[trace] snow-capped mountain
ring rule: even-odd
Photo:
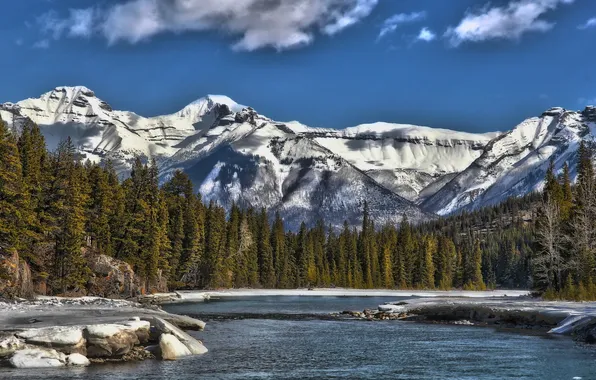
[[[542,187],[545,170],[551,157],[555,158],[558,169],[568,160],[574,172],[576,150],[581,139],[591,139],[596,123],[596,108],[588,107],[582,112],[567,111],[560,108],[549,109],[540,117],[528,119],[509,132],[477,134],[410,125],[382,123],[368,124],[342,130],[312,128],[297,122],[276,122],[224,96],[211,95],[201,98],[174,114],[146,118],[131,112],[115,110],[86,87],[60,87],[37,98],[0,105],[0,116],[17,130],[28,117],[40,125],[51,149],[69,135],[81,152],[94,162],[109,156],[124,174],[136,155],[155,158],[166,180],[175,169],[186,170],[205,199],[229,206],[234,202],[279,211],[293,229],[303,220],[313,224],[319,217],[339,227],[346,219],[353,225],[359,224],[364,200],[368,202],[373,216],[378,223],[398,222],[404,214],[415,221],[495,203],[513,195],[522,195]]]
[[[70,136],[80,151],[93,161],[107,156],[117,161],[124,172],[136,155],[155,158],[165,179],[176,169],[183,169],[188,173],[206,201],[214,200],[228,207],[234,202],[244,206],[267,207],[274,211],[279,211],[290,228],[297,228],[303,220],[311,224],[321,218],[338,227],[347,219],[353,226],[359,224],[364,202],[368,202],[371,214],[380,223],[398,223],[404,214],[416,222],[433,217],[416,205],[387,189],[339,155],[333,153],[310,137],[297,133],[283,123],[276,122],[223,96],[209,96],[199,99],[175,114],[151,118],[145,118],[130,112],[114,110],[86,87],[60,87],[35,99],[28,99],[14,104],[8,103],[0,106],[0,116],[17,130],[27,117],[39,124],[48,141],[49,149],[55,148],[60,140]]]
[[[588,106],[581,112],[570,111],[560,108],[551,108],[538,117],[527,119],[510,131],[495,138],[486,146],[481,156],[422,204],[425,209],[442,215],[448,214],[465,208],[470,209],[498,203],[512,196],[520,196],[536,190],[542,189],[547,168],[551,159],[555,161],[555,168],[560,171],[566,161],[569,164],[573,178],[576,172],[577,152],[582,140],[592,143],[596,129],[596,107]]]
[[[131,112],[113,110],[111,106],[95,96],[94,92],[83,86],[76,87],[59,87],[37,98],[24,100],[15,104],[9,103],[0,106],[0,116],[18,130],[25,118],[29,118],[41,126],[50,150],[54,149],[66,136],[70,136],[81,152],[92,161],[97,161],[109,154],[113,159],[126,165],[136,155],[159,158],[172,156],[178,150],[173,146],[206,125],[210,125],[217,116],[214,113],[217,104],[225,104],[236,110],[244,108],[225,96],[208,96],[197,100],[175,114],[150,118],[146,118]]]

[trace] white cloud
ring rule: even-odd
[[[90,37],[93,32],[94,23],[100,16],[99,11],[95,8],[90,8],[86,9],[70,9],[68,18],[60,18],[55,11],[50,11],[38,17],[37,22],[44,34],[49,34],[55,39],[59,39],[65,34],[71,37]]]
[[[15,45],[20,46],[21,46],[25,43],[24,42],[22,38],[17,38],[15,41]]]
[[[43,39],[33,44],[32,47],[36,49],[47,49],[50,47],[50,43],[48,39]]]
[[[508,5],[501,7],[491,7],[487,4],[479,11],[475,12],[469,11],[457,26],[448,28],[445,34],[453,47],[465,42],[479,42],[494,39],[518,39],[526,32],[545,32],[553,28],[554,24],[541,18],[544,14],[555,9],[561,4],[570,4],[575,0],[519,0],[511,1]]]
[[[313,41],[317,32],[328,35],[333,35],[355,24],[370,15],[380,0],[167,0],[126,0],[99,10],[90,9],[71,11],[70,17],[49,24],[58,27],[45,28],[46,32],[58,31],[58,37],[67,28],[71,36],[88,36],[93,32],[98,32],[111,44],[123,41],[134,44],[164,33],[176,33],[213,30],[218,30],[239,38],[233,45],[233,49],[250,51],[266,47],[271,47],[280,50],[306,45]]]
[[[436,34],[426,27],[425,27],[420,30],[420,31],[417,37],[417,40],[421,40],[426,42],[430,42],[434,40],[436,38]]]
[[[90,37],[93,31],[93,26],[97,11],[93,8],[85,9],[71,10],[70,12],[69,35],[75,37]]]
[[[585,23],[578,26],[578,29],[586,29],[596,27],[596,17],[595,17],[587,20]]]
[[[422,11],[420,12],[404,13],[396,14],[389,18],[385,20],[378,36],[379,40],[380,39],[393,32],[402,24],[414,22],[422,20],[426,17],[426,12]]]

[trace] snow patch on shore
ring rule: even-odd
[[[429,291],[373,289],[371,290],[364,289],[321,288],[312,290],[304,289],[246,289],[214,291],[182,291],[176,292],[182,302],[198,302],[212,298],[237,297],[274,296],[300,296],[333,297],[455,297],[476,298],[499,297],[518,297],[530,295],[530,291],[520,290],[471,291],[452,290],[454,291]]]

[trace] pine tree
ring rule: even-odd
[[[43,223],[46,219],[44,215],[43,191],[45,182],[47,178],[47,151],[44,138],[38,126],[28,119],[23,126],[17,143],[22,167],[22,181],[25,200],[21,212],[25,228],[21,239],[22,243],[22,256],[40,270],[46,270],[47,257],[42,257],[36,248],[43,240],[44,233],[46,229]]]
[[[358,251],[361,256],[360,262],[362,263],[365,285],[365,287],[370,289],[374,287],[373,274],[373,254],[371,251],[372,232],[368,204],[365,200],[363,210],[363,217],[362,228],[358,244]]]
[[[75,161],[75,147],[69,137],[59,145],[54,161],[54,176],[56,195],[54,199],[53,209],[56,223],[55,238],[55,285],[63,294],[69,291],[82,292],[87,281],[89,271],[82,253],[85,235],[85,208],[87,197],[83,190],[84,184],[84,173],[82,165]]]
[[[426,289],[433,289],[435,286],[435,280],[434,276],[435,274],[434,259],[436,248],[437,250],[436,242],[433,236],[428,236],[424,238],[424,259],[420,261],[422,261],[423,265],[421,286]]]
[[[252,238],[251,244],[248,247],[247,257],[248,263],[248,279],[250,287],[255,287],[259,286],[259,282],[260,278],[259,273],[258,240],[258,225],[256,216],[254,210],[251,208],[247,210],[246,217],[247,222]]]
[[[214,288],[220,287],[224,280],[225,275],[224,258],[225,241],[226,227],[225,210],[211,201],[207,213],[206,223],[205,248],[205,258],[202,273],[203,280],[209,287]]]
[[[570,218],[573,205],[573,197],[572,188],[568,163],[566,161],[563,168],[563,172],[561,180],[562,193],[561,212],[561,217],[563,221],[567,221]]]
[[[472,289],[479,290],[484,290],[485,288],[482,273],[482,251],[479,238],[475,240],[473,252],[470,263],[472,268],[472,275],[468,283],[468,287]]]
[[[126,194],[124,186],[121,185],[112,161],[108,159],[103,163],[105,172],[107,173],[107,180],[110,200],[108,204],[110,207],[108,214],[108,225],[110,229],[110,248],[106,250],[106,253],[112,255],[116,255],[117,244],[119,243],[121,235],[125,228],[125,224],[127,219],[125,215],[126,207]]]
[[[108,173],[98,165],[93,165],[88,174],[88,179],[90,187],[90,197],[87,215],[87,227],[86,229],[90,236],[92,245],[99,253],[113,256],[111,241],[110,218],[112,198],[108,180]]]
[[[288,262],[285,250],[286,246],[285,241],[285,231],[283,221],[278,211],[275,216],[275,222],[274,220],[271,236],[271,240],[272,254],[274,270],[277,275],[276,284],[278,287],[283,282],[287,284],[288,282],[288,275],[287,270]],[[284,279],[280,278],[284,275]]]
[[[193,185],[188,175],[177,169],[169,181],[163,187],[167,199],[170,218],[168,229],[168,235],[171,245],[171,255],[176,276],[184,282],[193,287],[199,286],[200,264],[203,253],[204,225],[204,208],[201,201],[193,191]]]
[[[560,184],[555,174],[555,164],[553,159],[551,159],[547,171],[545,181],[544,196],[552,200],[560,207],[563,201],[564,197],[563,189]]]
[[[274,270],[273,255],[273,251],[270,240],[270,228],[266,210],[263,208],[260,213],[258,221],[258,236],[257,240],[259,263],[260,282],[262,286],[269,288],[273,288],[276,282]]]
[[[22,211],[27,208],[25,192],[22,175],[22,169],[15,136],[9,131],[4,122],[0,118],[0,252],[10,252],[21,247],[21,237],[26,226]]]
[[[250,250],[254,243],[252,233],[249,226],[248,219],[245,213],[241,213],[241,218],[239,230],[239,240],[238,253],[236,257],[234,280],[234,287],[238,288],[253,285],[252,281],[249,280],[249,271],[250,273],[249,262]]]
[[[392,269],[393,264],[392,261],[392,246],[390,241],[386,241],[383,246],[383,258],[382,262],[383,272],[383,286],[390,289],[394,287],[394,281]]]
[[[397,259],[398,267],[394,272],[399,276],[396,279],[396,283],[398,283],[400,288],[409,288],[413,287],[414,257],[415,246],[410,225],[406,216],[404,215],[401,222],[398,237],[398,261]]]

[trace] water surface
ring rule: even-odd
[[[205,356],[188,358],[174,362],[148,361],[136,364],[101,366],[84,369],[67,369],[0,372],[0,378],[15,379],[43,378],[48,380],[73,378],[106,380],[151,379],[185,380],[206,379],[471,379],[571,379],[579,377],[586,379],[596,379],[596,350],[577,345],[568,338],[495,331],[489,328],[445,325],[431,325],[392,321],[344,321],[315,319],[312,315],[347,309],[361,310],[386,301],[386,299],[357,297],[256,297],[243,299],[225,299],[204,303],[169,305],[167,309],[173,312],[230,316],[236,317],[247,311],[252,315],[263,315],[263,317],[244,319],[227,318],[210,320],[205,331],[193,334],[203,341],[210,351]],[[267,314],[290,314],[288,319],[269,319]],[[306,320],[301,315],[311,315]]]

